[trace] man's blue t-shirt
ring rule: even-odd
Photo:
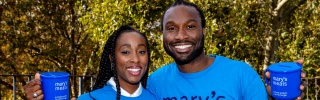
[[[91,97],[90,98],[89,93],[81,94],[83,95],[79,96],[77,100],[92,100],[91,96],[92,97],[96,99],[94,100],[116,100],[116,94],[117,94],[115,90],[113,89],[111,85],[107,85],[102,88],[95,90],[91,92],[90,93]],[[155,96],[148,91],[149,90],[143,89],[142,88],[142,92],[139,96],[135,97],[128,97],[120,95],[120,100],[156,100]]]
[[[153,94],[160,100],[266,100],[268,99],[266,90],[261,78],[254,69],[247,64],[243,62],[229,59],[222,56],[210,56],[215,58],[214,62],[207,68],[199,72],[191,73],[184,73],[180,72],[178,68],[176,63],[172,63],[168,65],[162,67],[150,75],[148,80],[147,89]]]

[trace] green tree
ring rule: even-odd
[[[46,2],[48,1],[20,0],[7,0],[5,1],[0,1],[0,15],[1,20],[0,37],[0,46],[1,74],[33,74],[37,71],[43,72],[44,71],[63,71],[68,72],[72,75],[76,75],[87,74],[92,75],[97,65],[99,61],[96,53],[99,49],[98,43],[91,40],[88,34],[84,32],[81,23],[79,23],[78,18],[82,15],[85,10],[80,9],[79,7],[85,6],[86,3],[82,1],[71,0],[65,1],[54,1]],[[17,91],[18,98],[26,99],[23,92],[23,87],[26,83],[26,77],[17,77]],[[12,77],[5,77],[3,81],[1,78],[1,88],[10,93],[12,93]],[[77,78],[72,78],[71,81],[73,83],[71,89],[71,95],[78,95],[77,88]],[[1,92],[4,96],[6,92]]]
[[[93,0],[91,4],[87,7],[90,9],[85,16],[81,17],[80,20],[84,25],[84,29],[87,33],[91,33],[93,41],[98,41],[100,46],[103,46],[108,37],[112,34],[112,32],[120,26],[125,24],[130,25],[138,29],[147,35],[151,48],[151,58],[152,62],[150,70],[153,71],[163,65],[173,61],[165,52],[162,46],[162,36],[160,30],[160,19],[163,12],[168,7],[170,2],[166,1],[166,2],[158,0],[150,0],[146,1],[140,0],[141,1],[130,0],[126,1],[110,0],[105,1],[97,0]]]
[[[316,44],[319,40],[315,37],[319,35],[319,22],[315,20],[319,17],[315,17],[319,10],[318,1],[314,1],[300,0],[296,1],[280,0],[270,0],[266,1],[256,0],[249,0],[245,1],[239,0],[217,0],[213,1],[205,0],[199,1],[189,0],[199,5],[204,12],[207,20],[206,35],[206,43],[205,45],[207,54],[217,54],[244,61],[251,65],[262,75],[265,68],[272,63],[283,61],[294,61],[301,58],[305,59],[304,69],[307,70],[312,69],[316,69],[315,72],[319,72],[319,59],[316,57],[319,46]],[[84,23],[86,32],[92,33],[94,41],[99,41],[100,45],[102,45],[108,36],[119,26],[125,24],[129,24],[137,28],[148,35],[152,49],[152,61],[151,72],[165,64],[172,62],[172,60],[164,51],[162,45],[162,37],[159,24],[164,11],[173,1],[166,1],[152,0],[147,2],[143,0],[137,1],[136,0],[122,1],[111,0],[107,1],[103,1],[95,0],[89,7],[91,9],[86,16],[81,18],[81,22]],[[302,34],[305,26],[309,31]],[[317,74],[313,74],[310,76],[317,76]],[[304,16],[307,12],[308,16]],[[310,51],[316,51],[311,53]]]
[[[121,25],[128,24],[138,29],[147,35],[151,48],[151,63],[150,73],[163,65],[174,61],[165,52],[162,46],[162,34],[160,28],[160,21],[164,12],[174,0],[167,1],[159,0],[86,0],[51,1],[49,2],[44,1],[16,0],[2,0],[0,3],[0,65],[0,74],[34,74],[35,71],[67,71],[74,75],[95,75],[98,70],[100,56],[105,42],[114,30]],[[318,0],[213,0],[190,0],[198,5],[203,10],[207,20],[205,48],[207,54],[217,54],[244,61],[248,63],[262,75],[265,68],[272,63],[283,61],[294,61],[300,58],[305,59],[304,70],[308,71],[308,76],[313,77],[320,76],[320,60],[319,53],[320,47],[319,43],[320,31],[319,13],[320,9]],[[11,79],[5,78],[0,80],[3,89],[7,92],[12,90]],[[20,78],[17,91],[21,98],[24,99],[22,86],[25,85],[25,78]],[[308,92],[313,99],[317,96],[314,85],[315,81],[308,84],[310,88]],[[72,96],[78,96],[77,88],[72,87]],[[85,91],[90,91],[90,85],[85,85]],[[72,79],[72,84],[77,85],[77,79]],[[5,92],[1,92],[3,96]]]

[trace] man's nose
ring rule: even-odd
[[[190,36],[186,33],[188,32],[182,28],[180,28],[175,36],[175,39],[182,40],[187,38]]]

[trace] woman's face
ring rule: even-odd
[[[116,68],[118,75],[119,82],[121,86],[122,87],[127,84],[136,85],[138,84],[145,73],[147,69],[148,65],[148,57],[147,46],[146,42],[144,38],[140,33],[134,32],[125,32],[119,36],[116,42],[115,54],[116,64]]]

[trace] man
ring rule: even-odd
[[[204,51],[205,28],[206,22],[204,15],[200,9],[195,4],[187,2],[181,0],[177,0],[174,4],[165,11],[161,21],[161,27],[163,34],[163,45],[165,50],[175,61],[175,62],[162,67],[150,75],[147,88],[161,100],[209,100],[213,99],[218,100],[222,99],[227,100],[267,100],[268,96],[264,85],[261,79],[254,69],[244,62],[229,59],[222,56],[212,55],[207,56]]]

